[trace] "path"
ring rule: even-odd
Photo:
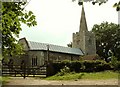
[[[36,80],[36,78],[28,77],[24,79],[21,77],[12,77],[9,81],[8,79],[8,83],[5,85],[118,85],[118,80],[116,79],[102,80],[78,80],[74,81],[76,80],[64,81],[59,81],[51,80],[53,81],[47,80],[42,80],[37,78]]]

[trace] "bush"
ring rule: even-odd
[[[62,69],[60,69],[60,72],[58,72],[57,76],[62,76],[68,73],[70,73],[70,68],[66,66]]]
[[[120,60],[119,62],[115,56],[112,56],[111,59],[111,64],[114,69],[115,70],[119,70],[120,68]]]
[[[80,69],[82,65],[80,61],[73,61],[72,63],[71,61],[69,68],[70,66],[70,71],[73,72],[73,71],[78,72],[80,72]]]
[[[116,70],[120,71],[120,61],[116,61],[116,63],[114,64],[111,63],[111,64],[114,69],[115,70]]]
[[[97,72],[107,70],[111,70],[112,68],[110,64],[105,62],[97,65],[96,66],[96,70]]]
[[[118,61],[117,64],[117,70],[119,70],[120,72],[120,61]]]
[[[64,73],[66,72],[77,72],[75,73],[84,72],[95,72],[107,70],[111,70],[112,69],[111,64],[104,62],[106,61],[96,60],[90,61],[86,60],[88,61],[65,61],[57,63],[54,63],[52,64],[55,71],[54,70],[54,74],[59,73],[57,72],[61,72],[60,75],[66,74]],[[119,69],[120,67],[120,61],[119,63]]]

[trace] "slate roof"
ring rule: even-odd
[[[49,51],[57,52],[61,53],[65,53],[77,55],[83,55],[82,51],[80,49],[76,48],[65,47],[51,44],[41,43],[37,42],[27,41],[29,46],[30,50],[47,50],[49,45]]]

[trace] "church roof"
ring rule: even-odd
[[[57,52],[62,53],[72,54],[77,55],[83,55],[82,51],[78,48],[73,48],[60,46],[51,44],[42,43],[30,41],[26,41],[28,42],[29,49],[32,50],[47,50],[49,45],[49,51]]]

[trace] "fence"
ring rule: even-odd
[[[31,67],[29,67],[24,64],[23,66],[17,65],[3,64],[2,67],[2,75],[5,76],[16,76],[25,77],[23,78],[30,76],[36,77],[34,76],[38,75],[36,76],[40,75],[38,76],[43,75],[46,77],[46,66],[45,65],[41,66]]]

